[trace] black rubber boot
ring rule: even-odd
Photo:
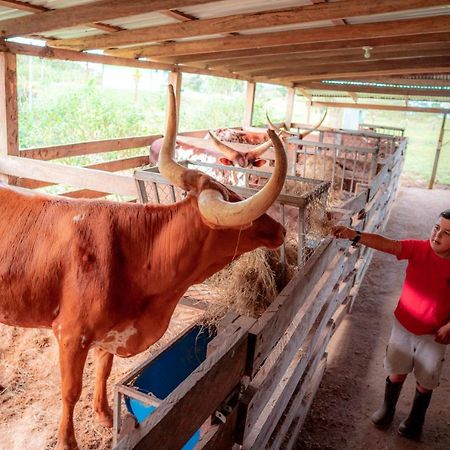
[[[424,424],[425,415],[431,399],[432,391],[425,393],[421,393],[416,388],[416,391],[411,411],[407,419],[401,422],[398,431],[399,434],[409,439],[415,440],[419,440],[422,433],[423,424]]]
[[[374,413],[371,417],[371,419],[375,426],[380,429],[385,429],[391,424],[394,417],[396,405],[404,382],[396,383],[390,381],[389,376],[386,379],[384,402],[381,408]]]

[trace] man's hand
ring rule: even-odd
[[[436,342],[446,345],[450,344],[450,322],[443,326],[436,332],[434,337]]]
[[[342,239],[346,239],[350,240],[354,239],[356,235],[356,231],[350,228],[343,226],[336,226],[332,227],[332,233],[335,238]]]

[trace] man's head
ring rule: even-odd
[[[440,214],[438,219],[432,230],[430,240],[431,246],[435,253],[439,256],[443,258],[450,259],[450,209],[447,209]]]

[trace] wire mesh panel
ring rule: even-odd
[[[362,130],[358,131],[354,130],[335,130],[333,131],[326,131],[324,134],[324,142],[333,143],[339,145],[347,146],[355,148],[367,148],[378,149],[378,162],[382,164],[387,157],[394,153],[399,144],[401,137],[399,136],[388,134],[375,132],[370,130]]]
[[[376,173],[378,148],[351,147],[329,143],[314,142],[292,138],[288,141],[293,162],[291,166],[297,176],[330,181],[332,193],[336,198],[337,204],[356,194],[358,184],[368,184]]]
[[[359,130],[364,131],[372,131],[377,133],[403,137],[404,135],[405,129],[396,127],[381,125],[361,123],[360,125],[359,123]]]

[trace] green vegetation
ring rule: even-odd
[[[415,113],[407,112],[385,111],[368,110],[365,113],[363,121],[367,123],[372,123],[403,128],[405,129],[405,134],[408,138],[408,146],[404,169],[404,175],[412,179],[426,182],[430,179],[441,126],[443,118],[443,114]],[[436,183],[450,185],[450,124],[447,117],[446,128],[448,131],[444,134],[444,138],[437,172]],[[439,107],[439,104],[433,106]]]
[[[18,56],[19,148],[29,148],[95,140],[163,133],[165,116],[167,73],[147,70],[71,62],[47,60],[24,56]],[[183,80],[180,126],[180,131],[240,125],[244,114],[245,83],[241,81],[185,74]],[[406,128],[406,135],[409,139],[408,151],[404,170],[407,176],[419,180],[429,180],[442,119],[442,115],[383,111],[361,111],[360,121]],[[266,110],[274,122],[284,120],[287,90],[283,87],[265,84],[257,84],[253,124],[262,125],[266,123]],[[450,184],[450,137],[447,131],[442,149],[436,183]],[[116,151],[103,154],[64,158],[66,164],[85,165],[117,158]],[[294,111],[294,121],[307,123],[306,105],[301,96],[297,96]],[[342,111],[330,108],[324,126],[341,127]],[[321,118],[324,109],[312,108],[309,121],[314,124]],[[149,149],[143,148],[120,152],[124,156],[145,155]],[[446,128],[450,129],[450,119]]]

